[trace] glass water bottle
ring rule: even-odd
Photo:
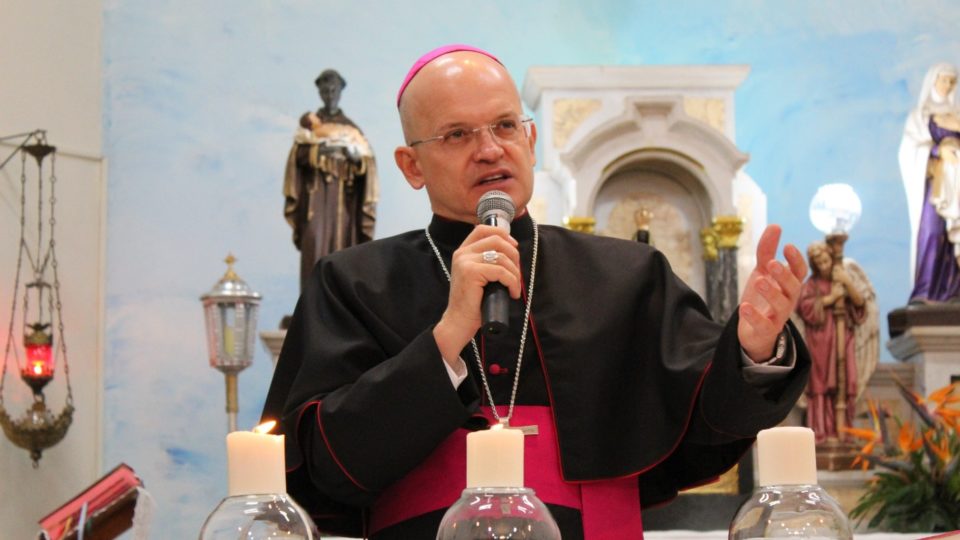
[[[199,535],[199,540],[260,540],[275,539],[298,540],[312,540],[321,538],[315,526],[304,510],[287,495],[282,493],[252,494],[225,497],[206,520]]]
[[[559,529],[548,509],[536,496],[533,489],[523,487],[524,441],[522,431],[499,424],[488,430],[474,432],[467,435],[467,457],[466,486],[460,498],[443,516],[436,540],[561,540]]]
[[[533,490],[528,488],[494,487],[465,488],[461,497],[445,514],[436,540],[561,540],[559,530],[548,509],[536,496]]]
[[[813,430],[801,427],[780,427],[762,431],[757,435],[759,486],[738,511],[729,528],[729,540],[773,538],[852,540],[853,534],[847,517],[839,505],[817,482],[816,458]]]

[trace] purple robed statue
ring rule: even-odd
[[[949,301],[960,297],[960,268],[957,257],[960,251],[960,175],[958,175],[957,158],[960,147],[960,114],[955,104],[957,70],[955,66],[946,63],[933,66],[926,75],[917,106],[907,119],[899,152],[899,160],[908,202],[912,236],[911,251],[914,279],[914,286],[909,303],[916,304]]]

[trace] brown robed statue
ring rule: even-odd
[[[326,69],[315,80],[323,106],[315,112],[305,113],[301,118],[286,165],[283,190],[285,197],[284,215],[293,229],[293,242],[301,253],[300,280],[301,288],[319,258],[332,252],[373,239],[375,225],[378,182],[375,160],[370,146],[359,129],[339,108],[339,99],[346,82],[336,70]]]

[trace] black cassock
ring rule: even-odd
[[[574,482],[637,475],[643,507],[674,497],[679,489],[712,479],[733,466],[753,442],[757,431],[775,425],[785,417],[804,388],[810,361],[796,329],[790,328],[797,355],[795,368],[785,378],[762,390],[743,381],[736,315],[724,326],[712,321],[702,300],[673,274],[663,255],[647,245],[571,232],[557,227],[541,225],[530,335],[527,340],[516,401],[518,405],[551,405],[556,426],[563,479]],[[344,535],[363,535],[367,508],[382,490],[410,471],[458,427],[481,427],[475,413],[485,401],[472,348],[468,345],[461,354],[471,373],[458,389],[453,388],[431,332],[447,303],[449,285],[422,229],[340,251],[320,259],[295,309],[265,406],[263,418],[280,418],[287,445],[288,492],[312,514],[322,530]],[[522,327],[523,301],[513,301],[508,333],[478,340],[497,406],[508,404]],[[429,229],[449,268],[450,256],[474,226],[434,217]],[[442,510],[382,531],[376,538],[434,538]],[[532,221],[525,215],[512,222],[512,235],[519,241],[524,285],[528,283],[532,251]],[[566,540],[583,535],[577,510],[550,506]]]

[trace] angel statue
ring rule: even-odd
[[[805,424],[813,430],[818,444],[828,441],[841,441],[845,438],[840,428],[852,425],[857,399],[862,393],[879,360],[879,313],[874,288],[860,266],[852,259],[842,257],[842,244],[818,241],[810,244],[807,251],[811,274],[802,286],[795,320],[802,329],[813,363],[806,393],[807,411]]]
[[[955,102],[957,69],[953,64],[941,63],[930,68],[923,82],[917,108],[912,111],[906,121],[898,156],[904,185],[906,191],[911,229],[911,261],[914,284],[910,297],[910,304],[923,304],[947,301],[960,298],[960,267],[957,260],[960,255],[960,169],[957,164],[960,153],[960,113]]]
[[[337,71],[328,68],[314,80],[324,105],[315,112],[302,114],[286,164],[283,192],[285,196],[284,214],[293,230],[293,241],[301,253],[300,278],[301,288],[319,258],[332,252],[373,239],[378,194],[378,179],[374,155],[364,135],[339,107],[340,94],[346,83]]]

